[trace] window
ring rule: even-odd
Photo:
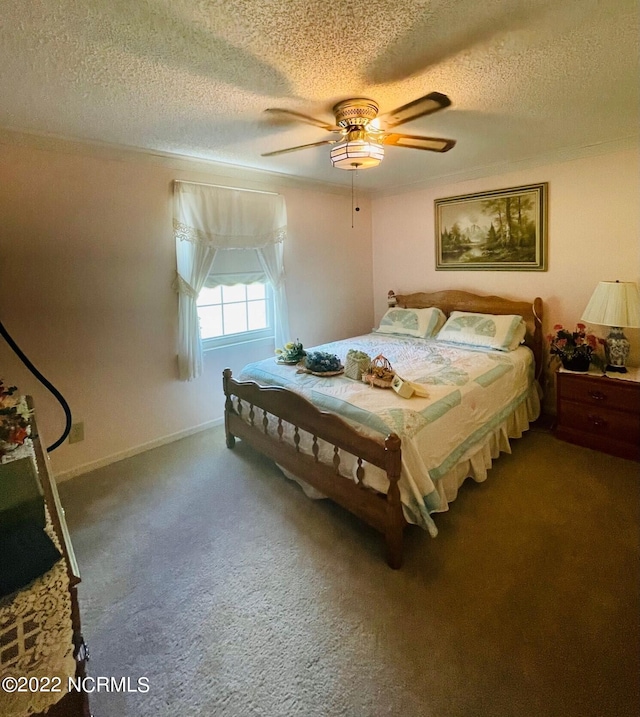
[[[236,284],[229,286],[220,285],[210,288],[203,288],[198,298],[197,304],[201,335],[205,349],[215,348],[219,346],[273,337],[272,296],[270,287],[264,283],[253,283],[249,284]]]
[[[266,332],[281,345],[289,341],[288,316],[284,270],[284,243],[287,225],[285,198],[277,193],[174,180],[174,232],[176,244],[176,264],[177,274],[174,285],[178,292],[178,371],[181,380],[190,380],[201,375],[203,368],[199,312],[203,314],[205,331],[220,334],[205,341],[230,343],[244,337],[245,341],[256,332]],[[249,329],[249,324],[259,323],[249,311],[250,298],[248,285],[266,282],[273,288],[273,302],[256,297],[255,301],[266,301],[267,322],[272,329]],[[202,298],[202,312],[198,311],[197,298],[203,288],[243,285],[246,293],[237,301],[227,300],[222,291],[210,304],[204,304],[208,299]],[[230,272],[218,266],[218,257],[240,254],[240,265],[233,280],[220,281],[217,274]],[[232,303],[245,304],[246,331],[241,331],[242,311],[236,306],[236,321],[228,321]],[[245,254],[257,259],[260,275],[256,276],[244,261]],[[273,321],[268,312],[273,303]],[[231,325],[232,333],[227,333]]]

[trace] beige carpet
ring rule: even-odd
[[[562,443],[544,431],[531,431],[496,462],[485,484],[466,483],[450,511],[435,518],[441,534],[435,540],[416,527],[406,531],[406,567],[395,573],[385,565],[383,541],[376,533],[328,501],[309,501],[298,487],[245,445],[226,450],[222,429],[214,429],[61,484],[61,492],[83,577],[80,593],[85,636],[91,649],[90,675],[149,679],[149,693],[100,693],[91,698],[95,717],[547,717],[635,717],[639,710],[638,464]]]

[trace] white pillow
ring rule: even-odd
[[[437,336],[437,340],[452,343],[504,351],[510,351],[515,349],[523,342],[526,332],[526,324],[520,315],[496,315],[453,311]]]
[[[445,323],[446,317],[442,311],[435,307],[417,309],[389,308],[381,320],[379,327],[375,331],[379,333],[402,335],[423,338],[432,338]]]

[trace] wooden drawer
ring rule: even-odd
[[[609,409],[600,405],[594,406],[588,406],[584,404],[567,400],[562,400],[558,416],[558,428],[567,428],[586,433],[599,435],[628,443],[640,444],[640,414]]]
[[[556,435],[560,439],[623,457],[640,460],[640,383],[637,379],[623,380],[590,374],[575,374],[559,371],[557,375],[557,418]]]
[[[591,406],[605,409],[610,408],[620,411],[626,411],[638,414],[640,410],[640,384],[602,377],[584,376],[563,373],[558,375],[558,396],[561,401],[572,401],[584,403]]]

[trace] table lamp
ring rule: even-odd
[[[623,328],[640,328],[640,294],[637,286],[634,282],[602,281],[597,286],[581,318],[586,322],[610,327],[610,332],[605,341],[605,351],[607,363],[606,371],[623,373],[628,372],[625,365],[630,351],[630,344],[623,332]]]

